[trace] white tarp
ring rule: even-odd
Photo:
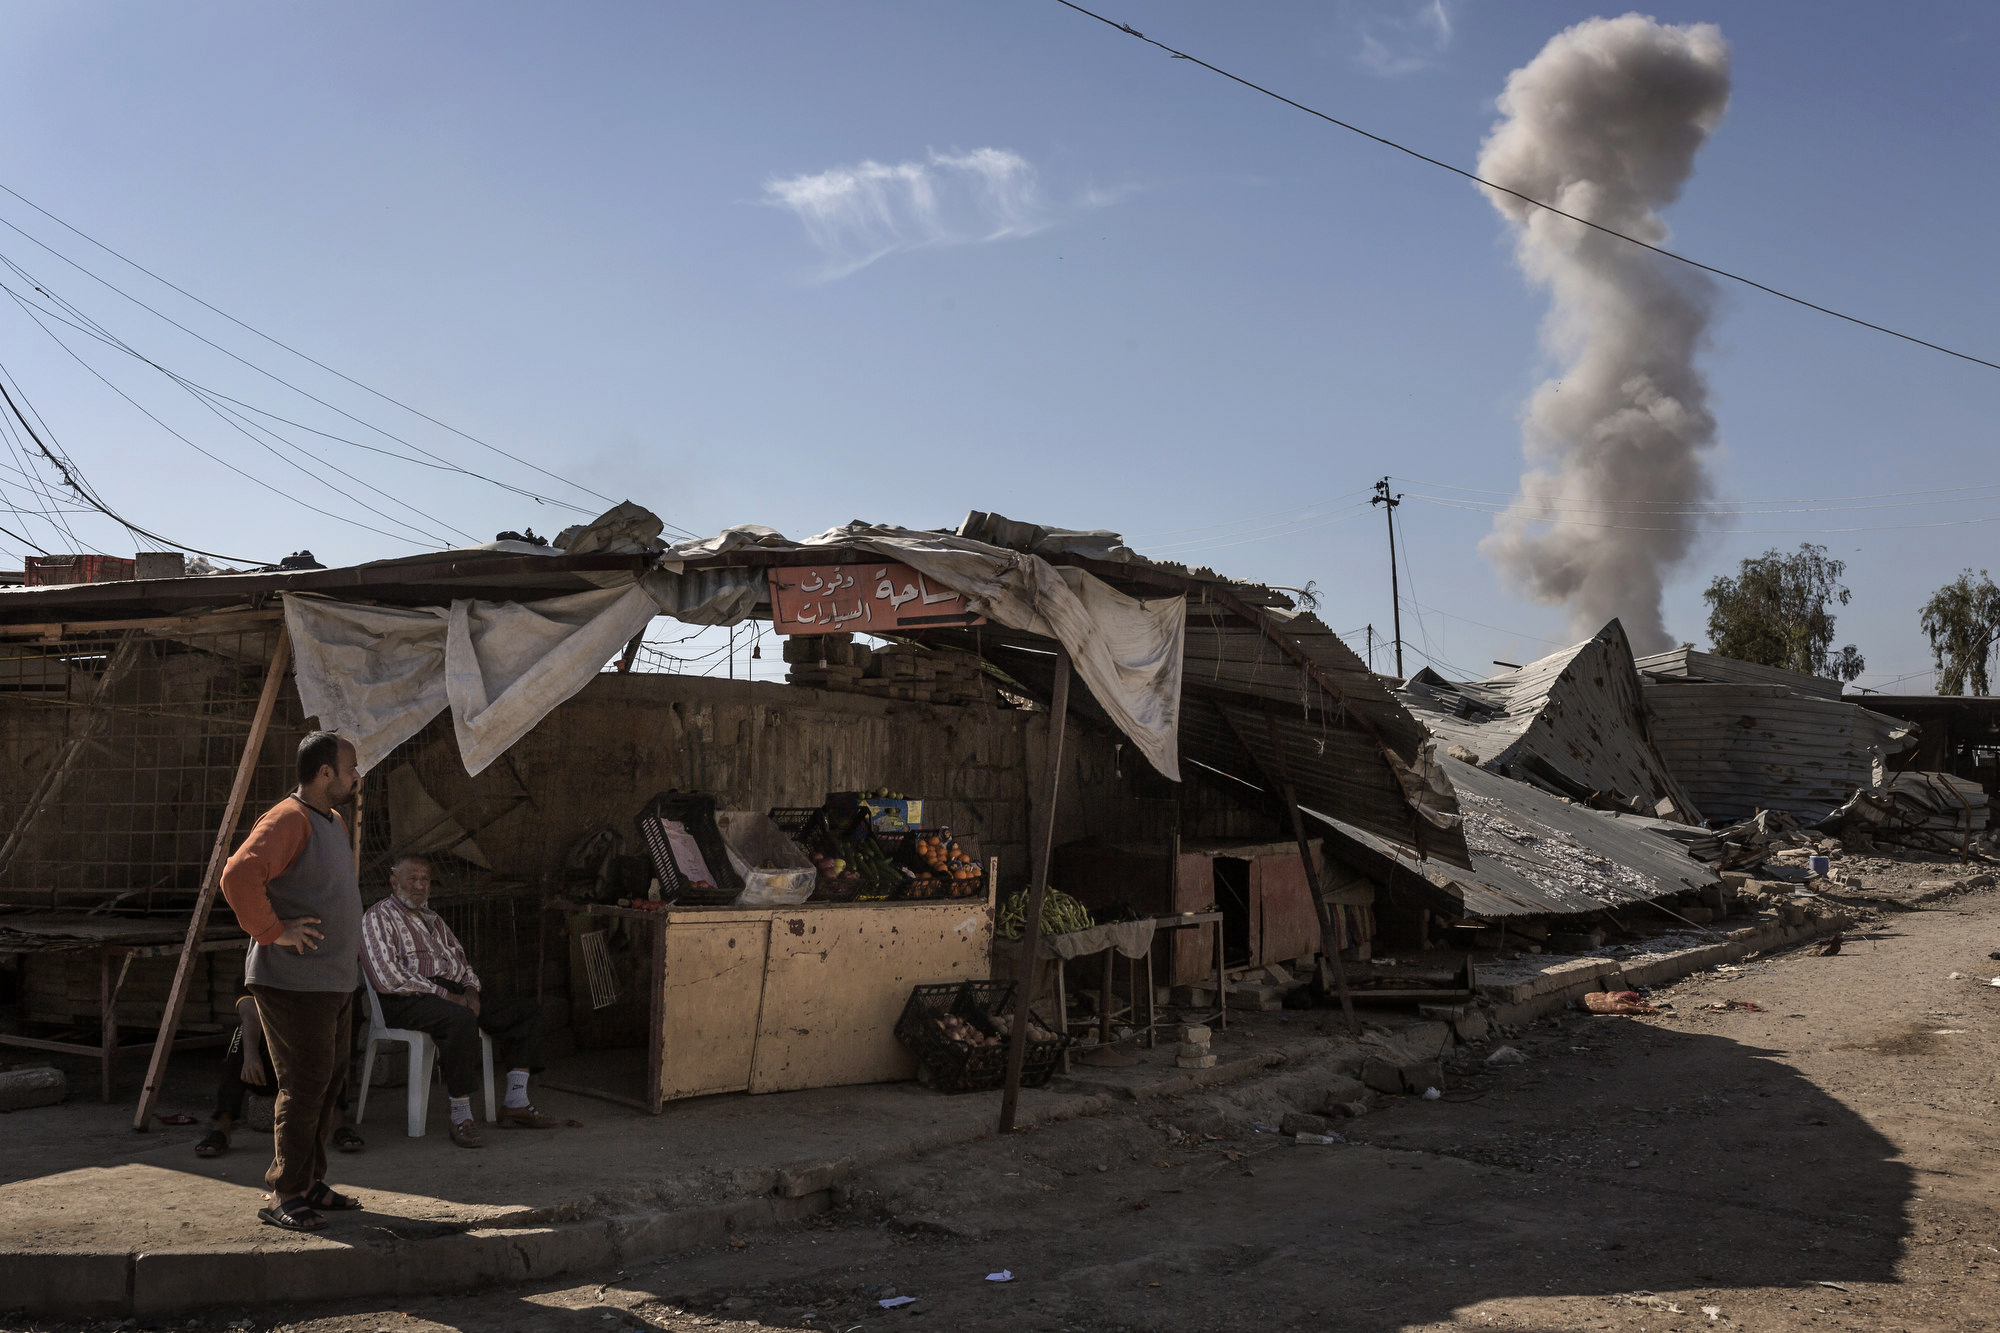
[[[999,624],[1060,641],[1089,692],[1156,769],[1178,782],[1177,736],[1186,605],[1182,596],[1145,600],[1129,597],[1082,570],[1052,565],[1041,557],[950,535],[852,523],[797,544],[770,529],[745,524],[710,538],[661,549],[658,519],[629,502],[557,540],[575,550],[655,553],[655,566],[642,575],[612,572],[591,577],[609,586],[527,604],[458,600],[447,607],[403,608],[351,605],[319,597],[285,595],[286,614],[304,711],[355,742],[362,767],[371,767],[449,707],[466,771],[475,776],[563,701],[575,694],[655,615],[666,614],[693,624],[729,625],[748,617],[763,597],[765,570],[753,566],[758,550],[863,550],[904,563],[966,597],[968,606]],[[749,557],[744,567],[689,570],[687,559],[737,551]],[[509,543],[507,550],[564,552]]]
[[[529,604],[455,601],[449,606],[410,609],[353,605],[311,597],[285,595],[286,617],[294,648],[296,677],[304,712],[355,742],[360,767],[371,768],[446,708],[451,710],[462,760],[468,774],[478,774],[551,711],[582,688],[660,609],[646,589],[634,580],[625,586],[566,595]]]

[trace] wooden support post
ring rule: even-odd
[[[1333,923],[1331,906],[1324,899],[1317,865],[1304,827],[1302,814],[1290,780],[1282,746],[1282,738],[1275,714],[1266,713],[1275,770],[1283,801],[1287,809],[1307,881],[1308,888],[1319,917],[1322,963],[1332,971],[1345,1018],[1352,1034],[1358,1036],[1360,1032],[1338,947],[1338,932]]]
[[[1068,697],[1072,671],[1069,651],[1063,647],[1057,657],[1050,714],[1047,761],[1043,792],[1044,821],[1031,848],[1032,861],[1030,886],[1022,937],[1014,1019],[1010,1032],[999,1132],[1005,1134],[1014,1129],[1022,1074],[1039,949],[1041,912],[1045,898],[1056,823]],[[1058,1026],[1066,1027],[1067,1015],[1061,1015]]]
[[[282,623],[277,630],[276,643],[234,780],[191,917],[173,983],[163,1015],[132,1127],[142,1133],[149,1128],[152,1110],[165,1075],[192,976],[219,881],[257,767],[268,728],[289,662],[291,646],[287,628]]]
[[[108,1104],[113,1098],[114,1063],[118,1040],[118,1024],[116,1014],[117,989],[113,981],[113,956],[123,951],[111,948],[99,949],[100,965],[101,1040],[101,1100]]]
[[[353,842],[355,868],[358,880],[361,869],[363,846],[363,825],[365,817],[365,806],[364,783],[357,783],[354,801]]]

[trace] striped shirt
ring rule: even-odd
[[[475,990],[481,987],[458,939],[438,913],[429,909],[412,910],[392,893],[366,910],[362,919],[362,961],[370,986],[380,995],[448,995],[448,990],[430,979],[436,976]]]

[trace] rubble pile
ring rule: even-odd
[[[1884,785],[1860,790],[1818,825],[1821,830],[1837,835],[1849,850],[1868,851],[1883,843],[1912,850],[1949,853],[1990,852],[1995,840],[1989,829],[1989,796],[1980,784],[1942,772],[1900,773]]]

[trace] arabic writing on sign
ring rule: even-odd
[[[985,618],[967,610],[961,593],[934,585],[925,576],[901,563],[886,562],[872,564],[777,568],[769,572],[774,628],[780,635],[847,632],[887,632],[903,627],[983,625]]]

